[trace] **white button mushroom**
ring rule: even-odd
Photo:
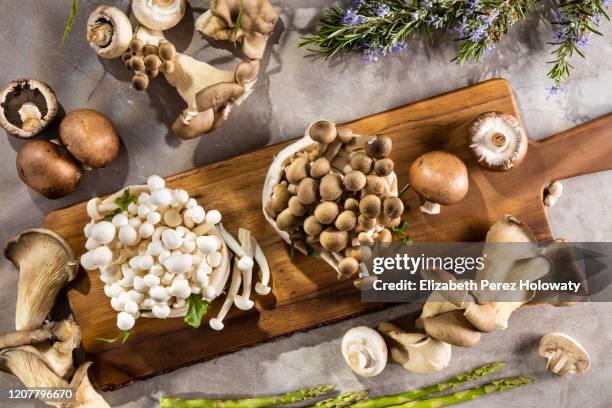
[[[171,295],[184,299],[188,298],[191,293],[191,288],[190,288],[188,280],[184,279],[180,279],[176,276],[172,283],[169,291]]]
[[[123,331],[132,329],[135,323],[135,318],[130,314],[126,312],[123,311],[117,314],[117,327],[121,330]]]
[[[196,248],[196,243],[192,240],[184,240],[183,243],[180,248],[184,253],[192,253]]]
[[[171,191],[165,188],[155,190],[151,192],[151,203],[159,207],[164,207],[169,205],[172,200],[172,195]]]
[[[124,306],[124,311],[132,315],[135,315],[139,311],[137,303],[131,300],[127,302],[126,302]]]
[[[171,255],[172,255],[170,251],[164,250],[158,257],[158,261],[163,264],[163,262],[171,257]]]
[[[160,277],[152,274],[148,274],[144,276],[143,280],[145,285],[152,288],[160,285]]]
[[[207,273],[203,270],[202,269],[198,269],[196,273],[196,279],[199,284],[203,286],[207,286],[209,283],[209,277]]]
[[[181,274],[187,272],[192,266],[193,259],[191,255],[187,254],[182,254],[174,254],[167,260],[163,264],[166,269],[171,272],[177,274]]]
[[[165,187],[165,183],[164,179],[159,176],[155,175],[151,175],[147,180],[147,185],[151,191],[162,189]]]
[[[221,252],[216,252],[209,254],[207,257],[207,261],[210,266],[214,268],[215,268],[219,267],[223,259],[223,256]]]
[[[155,264],[150,268],[149,273],[156,276],[162,276],[165,271],[165,270],[162,265],[158,264]]]
[[[164,230],[162,234],[162,241],[165,247],[169,249],[176,249],[180,247],[182,243],[182,239],[178,236],[176,231],[172,229],[168,229]]]
[[[378,375],[386,366],[388,350],[384,340],[380,334],[374,329],[364,326],[358,326],[347,331],[342,340],[341,348],[343,357],[351,369],[357,374],[366,377],[372,377]]]
[[[149,255],[157,257],[158,256],[164,251],[164,246],[159,242],[155,242],[155,241],[149,243],[146,251]]]
[[[108,265],[112,260],[113,255],[111,250],[106,246],[101,246],[91,251],[93,261],[96,266]]]
[[[182,189],[177,189],[175,190],[174,191],[174,199],[183,205],[187,203],[190,197],[189,196],[188,192]]]
[[[202,206],[197,205],[187,210],[190,218],[192,219],[194,223],[198,224],[203,222],[206,218],[206,213]]]
[[[102,245],[103,244],[90,237],[86,240],[85,247],[88,251],[90,251]]]
[[[114,239],[116,230],[114,225],[110,222],[106,221],[102,221],[96,224],[95,224],[91,231],[90,237],[96,241],[101,243],[106,244],[110,242]]]
[[[161,277],[161,284],[166,285],[166,286],[171,285],[172,282],[174,278],[175,274],[174,274],[170,272],[165,272]]]
[[[142,218],[142,219],[146,218],[151,211],[147,204],[140,204],[138,207],[138,217]]]
[[[132,245],[137,242],[138,238],[138,235],[135,229],[132,225],[126,225],[119,228],[119,240],[125,245]]]
[[[125,291],[121,285],[117,283],[113,283],[110,287],[110,292],[112,297],[119,297],[119,295]]]
[[[219,247],[219,243],[216,237],[212,236],[201,236],[196,239],[196,243],[199,249],[205,254],[210,254],[216,252]]]
[[[217,210],[212,210],[207,213],[206,217],[206,221],[208,224],[215,225],[221,222],[222,217],[220,212]]]
[[[84,230],[84,234],[86,238],[89,238],[92,230],[95,223],[92,221],[85,225]]]
[[[158,224],[161,220],[161,215],[160,213],[156,211],[151,211],[147,216],[147,222],[153,225],[154,225]]]
[[[150,298],[145,298],[142,302],[142,308],[147,310],[151,310],[156,303],[156,302],[154,299]]]
[[[114,310],[119,312],[123,311],[124,304],[118,297],[115,297],[111,298],[111,306]]]
[[[104,287],[104,292],[107,297],[112,298],[111,288],[111,284],[105,284]]]
[[[132,289],[127,292],[130,299],[131,300],[137,303],[139,303],[144,300],[144,294],[139,292],[139,291]]]
[[[95,264],[93,255],[93,251],[88,251],[81,256],[80,261],[81,266],[86,270],[94,270],[98,268],[98,265]]]
[[[127,209],[128,209],[128,213],[132,215],[136,215],[138,212],[138,205],[135,203],[131,202],[130,204],[129,202]]]
[[[161,286],[155,286],[150,289],[150,297],[159,302],[163,302],[167,301],[170,297],[166,288]]]
[[[132,226],[136,231],[140,226],[142,224],[142,220],[138,217],[137,216],[135,217],[129,218],[128,225]]]
[[[573,338],[563,333],[551,333],[542,337],[540,341],[538,351],[540,355],[548,360],[547,369],[559,377],[569,374],[574,374],[581,375],[589,370],[591,359],[587,351]]]
[[[193,294],[200,294],[201,292],[201,287],[196,285],[191,285],[190,287],[192,295]]]
[[[143,292],[147,287],[143,277],[139,276],[135,276],[133,282],[133,287],[136,291],[141,292]]]
[[[152,236],[154,232],[154,226],[151,224],[147,222],[140,224],[139,230],[138,232],[141,237],[141,238],[146,239]]]
[[[129,222],[128,216],[126,212],[124,212],[114,216],[112,219],[112,224],[117,228],[119,228],[123,226],[128,225],[128,220]]]
[[[146,192],[141,192],[138,197],[137,200],[137,204],[145,204],[149,203],[150,199],[150,194],[149,194]]]
[[[189,198],[185,206],[186,208],[190,209],[196,206],[197,206],[197,201],[193,198]]]
[[[153,306],[152,311],[153,315],[157,318],[164,319],[168,317],[170,313],[170,309],[167,303],[157,303]]]
[[[184,299],[176,299],[172,306],[174,308],[181,308],[185,306],[186,302],[186,300]]]

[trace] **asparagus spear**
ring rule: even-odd
[[[330,393],[335,389],[335,385],[320,385],[315,387],[305,388],[294,392],[290,392],[280,395],[269,396],[232,400],[191,399],[184,399],[165,397],[160,398],[160,408],[255,408],[272,406],[289,404],[314,398]]]
[[[477,399],[488,394],[492,393],[505,391],[509,389],[532,383],[535,381],[530,377],[512,377],[492,381],[487,384],[460,391],[454,393],[417,401],[410,401],[403,404],[393,406],[390,408],[441,408]]]
[[[317,403],[312,407],[325,408],[333,408],[352,407],[355,402],[365,399],[369,393],[369,391],[365,390],[364,391],[348,392],[342,394],[334,398],[326,399]]]
[[[425,387],[397,394],[361,401],[353,405],[353,407],[360,408],[380,408],[398,404],[423,398],[433,394],[453,388],[459,385],[488,375],[496,372],[505,366],[505,362],[495,362],[477,368],[467,373],[460,374],[448,381]]]

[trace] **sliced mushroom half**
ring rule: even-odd
[[[37,135],[52,122],[57,113],[58,107],[58,103],[54,92],[48,85],[40,81],[32,79],[19,79],[8,83],[0,92],[0,125],[10,134],[16,137],[27,139],[31,138]]]
[[[567,374],[572,374],[583,375],[590,367],[591,358],[588,353],[574,338],[562,333],[551,333],[544,336],[540,341],[538,351],[541,357],[548,358],[547,369],[556,375],[561,377]]]
[[[343,357],[351,369],[357,374],[366,377],[372,377],[378,375],[386,366],[388,350],[385,342],[381,335],[374,329],[364,326],[358,326],[347,331],[343,337],[341,347]]]

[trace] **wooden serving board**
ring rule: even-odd
[[[261,212],[261,191],[268,166],[277,152],[288,143],[282,143],[168,178],[168,186],[185,189],[208,209],[216,208],[222,211],[224,225],[235,234],[240,226],[250,229],[260,242],[271,266],[273,292],[265,297],[255,296],[257,306],[248,313],[232,309],[222,332],[215,332],[206,324],[197,330],[187,326],[182,319],[139,319],[127,343],[104,344],[96,341],[94,337],[110,337],[116,334],[116,313],[110,306],[97,273],[81,272],[68,291],[69,304],[83,332],[82,348],[94,363],[91,374],[95,385],[104,390],[114,389],[141,379],[298,331],[306,330],[379,308],[385,305],[360,302],[360,294],[349,281],[338,281],[335,272],[323,261],[298,254],[291,260],[288,248],[266,222]],[[468,196],[458,204],[443,209],[440,216],[426,216],[418,211],[418,198],[411,192],[404,194],[411,236],[417,241],[475,241],[483,239],[488,227],[505,213],[513,214],[528,224],[540,239],[550,239],[551,235],[543,205],[543,189],[550,181],[612,168],[612,114],[540,142],[531,142],[525,163],[507,174],[483,171],[471,157],[466,147],[466,130],[471,121],[480,113],[495,110],[519,116],[511,88],[505,80],[496,79],[358,120],[349,124],[355,132],[363,134],[384,133],[393,139],[393,154],[400,187],[406,183],[408,167],[417,156],[434,149],[443,149],[454,153],[466,161],[470,176],[470,186]],[[44,225],[65,237],[78,255],[84,251],[83,225],[88,221],[84,203],[49,213]],[[218,301],[212,303],[208,316],[215,316],[220,305]]]

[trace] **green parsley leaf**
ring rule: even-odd
[[[129,204],[133,202],[135,203],[137,200],[137,196],[133,195],[130,194],[129,189],[125,188],[123,192],[122,196],[118,197],[115,200],[115,204],[122,210],[127,212]]]
[[[200,326],[203,318],[207,312],[209,303],[206,300],[202,299],[201,295],[195,293],[190,295],[188,299],[187,298],[188,310],[186,317],[185,315],[184,321],[191,326],[195,328],[201,327]]]
[[[113,343],[117,341],[117,340],[121,340],[122,344],[126,342],[130,334],[130,330],[125,330],[120,332],[120,333],[117,337],[113,338],[102,338],[96,337],[95,340],[99,342],[109,343]]]
[[[399,236],[400,235],[404,235],[408,226],[408,222],[407,224],[406,220],[402,220],[401,224],[397,226],[392,228],[393,233]]]

